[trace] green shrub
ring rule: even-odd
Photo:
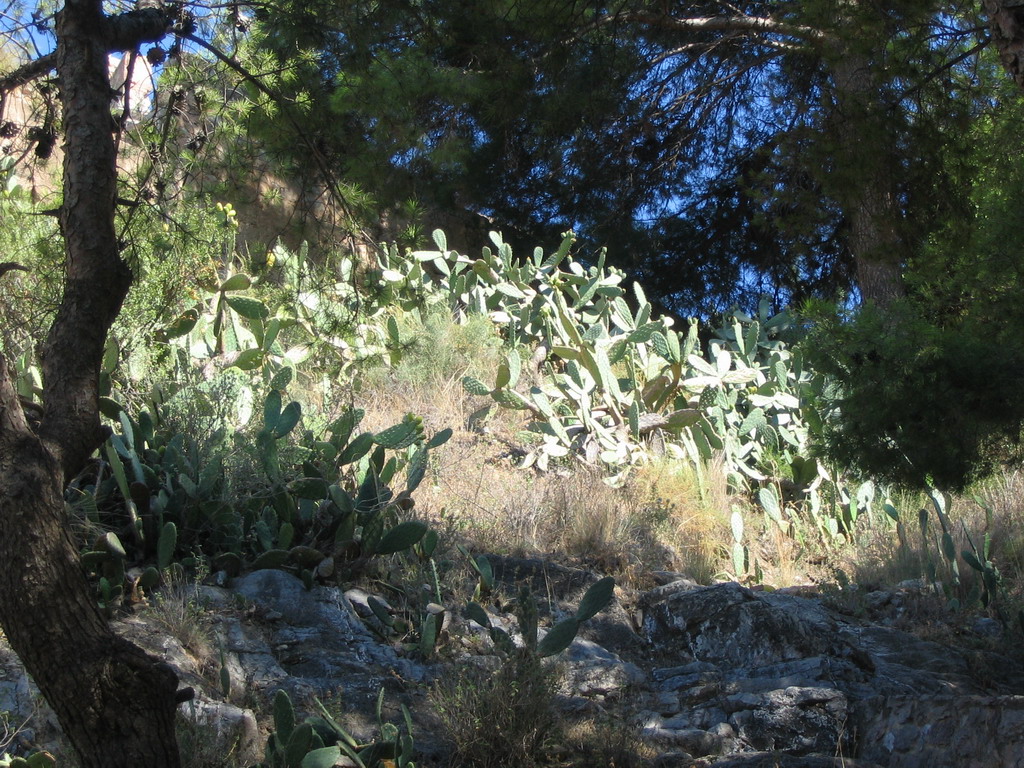
[[[366,374],[370,386],[379,378],[387,374],[391,381],[415,388],[438,386],[452,379],[458,379],[467,374],[486,375],[497,368],[503,342],[494,324],[485,316],[477,314],[469,315],[460,324],[446,307],[434,306],[419,312],[400,312],[395,315],[402,351],[400,360],[390,371],[379,367]]]
[[[1020,382],[1024,372],[1024,345],[965,324],[939,328],[906,304],[884,311],[868,306],[851,316],[818,310],[811,314],[816,324],[806,346],[811,365],[818,373],[831,377],[832,385],[823,390],[819,406],[825,416],[816,445],[831,462],[877,479],[913,488],[937,487],[956,490],[1010,462],[1021,459],[1020,437],[1024,414],[1024,400],[1020,396]]]

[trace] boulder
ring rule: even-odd
[[[963,651],[914,637],[908,633],[839,616],[816,599],[753,591],[732,583],[697,588],[687,583],[658,587],[642,597],[644,631],[660,662],[677,662],[651,671],[658,692],[648,700],[656,706],[642,723],[642,734],[656,744],[676,746],[695,756],[736,752],[785,754],[785,762],[775,763],[755,755],[736,757],[713,765],[831,765],[833,755],[850,755],[889,768],[934,768],[941,765],[1011,768],[1024,763],[1024,681],[1019,665],[999,654]],[[712,729],[727,727],[736,735],[716,746]]]

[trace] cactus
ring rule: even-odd
[[[444,621],[445,609],[439,604],[432,603],[427,606],[425,614],[421,623],[419,650],[422,655],[427,658],[432,657],[437,644]]]
[[[383,720],[383,688],[378,695],[376,708],[380,738],[368,744],[360,744],[332,717],[319,699],[314,699],[318,714],[301,723],[296,722],[294,708],[286,692],[278,691],[273,702],[274,730],[268,739],[264,762],[259,768],[331,768],[344,756],[361,768],[414,768],[411,714],[403,704],[402,711],[406,733],[402,734],[396,726]]]
[[[731,515],[731,528],[733,539],[731,551],[734,579],[741,580],[748,570],[749,551],[743,543],[744,524],[742,514],[734,504]]]
[[[40,751],[32,754],[27,757],[12,757],[5,753],[0,758],[0,768],[55,768],[56,764],[56,759],[48,752],[44,751]]]
[[[615,582],[613,577],[608,576],[597,581],[585,593],[574,615],[558,622],[538,641],[538,621],[536,600],[525,584],[521,589],[517,601],[517,617],[524,642],[525,652],[538,658],[556,655],[569,647],[575,638],[582,624],[607,607],[613,598]],[[501,628],[492,626],[486,612],[479,603],[472,601],[466,607],[466,616],[487,630],[499,651],[509,655],[514,649],[511,638]]]
[[[423,418],[408,413],[401,423],[376,434],[373,439],[377,445],[394,450],[403,449],[423,439]]]
[[[373,554],[384,555],[391,554],[411,548],[423,538],[428,529],[426,525],[419,521],[408,521],[399,524],[385,532],[376,546]]]
[[[219,681],[222,695],[225,699],[229,699],[231,687],[231,678],[227,663],[223,646],[222,645],[219,652],[220,662]]]
[[[125,593],[126,579],[125,564],[126,552],[118,537],[112,532],[107,532],[96,539],[92,550],[81,554],[82,565],[88,571],[94,572],[98,577],[98,596],[102,607],[109,615]]]
[[[473,601],[479,601],[487,597],[490,593],[494,586],[494,577],[492,568],[489,561],[485,555],[480,555],[475,558],[460,544],[456,547],[467,559],[478,576],[478,580],[474,590]]]
[[[466,616],[487,630],[491,639],[498,651],[507,655],[512,653],[515,647],[510,635],[500,627],[492,626],[485,610],[479,603],[472,601],[466,607]]]
[[[158,552],[158,563],[157,567],[159,571],[164,571],[169,567],[173,558],[177,541],[177,526],[172,522],[168,521],[163,527],[160,534],[157,546]]]
[[[568,618],[556,623],[537,645],[537,654],[541,657],[555,655],[566,649],[573,641],[582,623],[591,618],[609,605],[613,597],[615,582],[613,577],[608,576],[601,579],[591,586],[584,595],[574,616]]]
[[[276,692],[273,702],[273,717],[276,735],[281,742],[287,743],[295,726],[295,711],[289,695],[283,689]]]
[[[268,738],[265,761],[262,765],[266,768],[309,768],[309,766],[329,766],[335,763],[324,761],[328,754],[333,754],[333,761],[341,754],[337,748],[326,751],[322,737],[315,729],[312,721],[297,723],[295,719],[295,712],[287,693],[282,690],[275,695],[273,706],[275,730]]]
[[[526,650],[531,653],[537,653],[537,635],[539,624],[539,617],[537,603],[528,585],[524,583],[520,588],[519,594],[516,603],[516,615],[523,640]]]

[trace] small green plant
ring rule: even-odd
[[[157,565],[145,574],[143,586],[149,589],[172,564],[192,559],[194,553],[203,553],[218,568],[235,574],[243,567],[293,569],[308,585],[334,577],[336,564],[356,567],[370,559],[416,550],[416,555],[427,558],[437,544],[423,521],[402,519],[413,504],[412,495],[426,474],[429,451],[443,444],[452,435],[449,429],[427,438],[421,418],[409,413],[400,423],[376,433],[357,431],[364,412],[349,408],[327,427],[321,440],[308,431],[295,438],[303,413],[298,401],[285,401],[284,390],[292,379],[290,367],[276,373],[261,408],[262,419],[251,440],[239,428],[214,440],[214,444],[234,443],[235,456],[246,456],[255,470],[245,479],[252,489],[245,493],[233,492],[223,453],[206,459],[196,440],[179,432],[168,433],[159,405],[155,417],[144,411],[135,419],[120,411],[121,430],[107,442],[108,476],[86,492],[97,523],[129,532],[133,555],[129,555],[115,534],[104,537],[84,559],[101,579],[102,600],[115,604],[126,560],[151,557]]]
[[[481,554],[474,558],[461,544],[456,547],[467,559],[470,565],[477,575],[477,582],[474,588],[473,601],[478,602],[487,598],[490,594],[494,587],[495,582],[492,567],[486,555]]]
[[[744,523],[741,511],[734,505],[732,509],[730,521],[733,540],[731,548],[731,558],[733,569],[733,575],[736,581],[742,580],[749,570],[750,560],[748,547],[743,543],[744,537]]]
[[[0,754],[0,768],[54,768],[57,760],[48,752],[41,750],[24,757],[11,757],[5,750]],[[11,713],[5,710],[0,710],[0,751],[8,749],[29,725],[31,716],[21,721],[12,721]]]
[[[542,662],[569,648],[583,623],[608,606],[613,598],[615,583],[613,577],[604,577],[586,591],[573,615],[558,621],[540,638],[538,603],[527,585],[520,588],[515,611],[523,644],[517,647],[510,633],[492,623],[483,606],[474,600],[467,605],[466,616],[486,630],[499,656],[498,669],[473,667],[460,669],[456,675],[445,676],[432,692],[432,698],[454,752],[454,764],[487,768],[526,768],[540,764],[544,747],[559,730],[558,720],[553,707],[554,682],[551,668]],[[494,584],[489,563],[485,557],[472,558],[464,551],[479,576]]]
[[[0,768],[53,768],[57,765],[55,758],[47,752],[41,751],[33,754],[27,757],[11,757],[6,754],[0,756]]]
[[[536,599],[526,585],[521,588],[517,601],[517,617],[526,652],[539,658],[557,655],[569,647],[575,638],[582,624],[607,607],[614,596],[615,579],[608,576],[597,581],[587,590],[574,614],[554,624],[542,639],[538,640],[538,612]],[[492,626],[485,610],[479,603],[471,600],[466,609],[466,616],[486,629],[499,651],[508,654],[513,646],[511,637],[500,627]]]
[[[98,577],[97,587],[101,608],[110,614],[120,602],[125,589],[125,563],[127,554],[117,535],[112,532],[107,532],[97,538],[91,551],[82,554],[82,564],[88,570],[94,571]]]
[[[274,731],[269,735],[264,762],[258,768],[332,768],[344,755],[359,768],[415,768],[411,716],[406,706],[402,706],[405,733],[401,733],[399,728],[383,719],[384,692],[382,688],[378,696],[376,709],[380,738],[367,744],[361,744],[338,723],[319,700],[314,700],[319,713],[297,724],[295,709],[286,691],[278,690],[273,703]]]

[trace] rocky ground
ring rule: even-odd
[[[1019,641],[994,620],[978,619],[936,641],[898,628],[929,599],[927,587],[911,582],[891,590],[828,596],[794,590],[755,591],[731,582],[702,587],[677,574],[660,573],[661,585],[642,593],[618,593],[614,604],[587,624],[568,651],[558,657],[558,708],[571,718],[597,713],[628,730],[637,764],[660,766],[826,766],[912,768],[1024,766],[1024,671],[1017,657],[998,651]],[[447,748],[427,695],[436,680],[461,664],[500,664],[483,629],[450,611],[439,660],[428,662],[371,632],[368,599],[373,590],[319,586],[308,592],[298,578],[277,569],[195,587],[174,633],[149,610],[118,622],[123,632],[173,663],[198,696],[182,708],[186,717],[201,724],[218,751],[238,755],[242,765],[261,760],[265,735],[260,726],[270,697],[281,688],[302,706],[324,697],[343,707],[347,727],[359,738],[372,738],[377,727],[374,708],[383,687],[388,717],[404,702],[413,713],[418,765],[443,765]],[[492,558],[496,576],[514,592],[514,585],[529,583],[541,600],[546,620],[570,613],[597,575],[532,559]],[[59,733],[53,717],[37,699],[11,651],[0,647],[0,711],[8,711],[10,731],[29,720],[8,748],[11,752],[33,744],[59,749]],[[514,618],[492,605],[491,622],[516,632]],[[194,621],[205,624],[202,642],[179,639]]]

